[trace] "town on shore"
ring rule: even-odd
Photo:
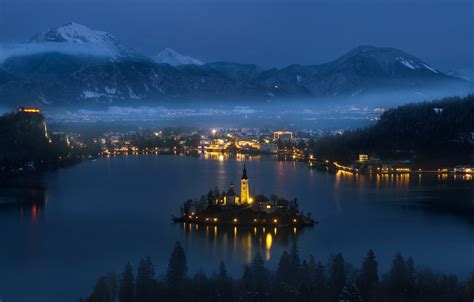
[[[463,98],[450,98],[432,102],[411,104],[385,111],[374,125],[363,129],[351,130],[336,129],[328,130],[249,128],[140,128],[124,130],[113,130],[97,129],[93,131],[68,130],[54,131],[48,128],[46,120],[40,109],[20,107],[14,112],[0,116],[0,174],[36,169],[45,165],[60,166],[65,163],[103,156],[107,157],[125,154],[170,154],[192,156],[200,156],[222,160],[230,156],[254,156],[268,154],[279,160],[305,161],[309,166],[332,172],[340,171],[355,174],[363,173],[374,174],[408,174],[435,173],[441,175],[456,174],[471,180],[474,173],[474,126],[472,116],[474,109],[474,95]],[[416,125],[418,131],[412,131]]]

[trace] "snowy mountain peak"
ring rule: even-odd
[[[132,52],[124,47],[120,41],[113,36],[106,32],[92,29],[84,25],[74,22],[70,22],[61,26],[52,28],[48,31],[34,35],[28,42],[30,44],[47,46],[46,48],[51,48],[60,52],[69,52],[76,50],[82,53],[86,53],[102,55],[113,57],[127,56],[132,54]]]
[[[174,50],[170,48],[165,48],[159,53],[155,56],[153,58],[155,62],[165,64],[163,63],[169,64],[173,66],[184,65],[192,64],[197,65],[203,65],[203,62],[197,59],[187,56],[181,54]]]
[[[427,72],[437,74],[440,72],[436,69],[419,59],[398,49],[387,47],[378,47],[363,45],[353,49],[336,61],[337,62],[345,62],[356,59],[361,59],[370,60],[382,66],[399,66],[408,71],[416,71]]]
[[[58,27],[53,28],[46,32],[37,34],[30,39],[31,42],[41,43],[46,42],[63,42],[86,43],[95,43],[112,42],[116,42],[114,37],[107,33],[106,32],[93,30],[87,26],[74,22],[70,22],[66,24]]]

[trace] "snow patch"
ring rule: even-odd
[[[429,70],[433,72],[434,73],[439,73],[437,70],[426,64],[423,64],[424,67]]]
[[[95,91],[88,90],[84,90],[82,94],[82,98],[87,99],[91,99],[98,98],[106,96],[107,95],[103,93],[99,93]]]
[[[173,66],[184,65],[194,64],[195,65],[201,65],[205,64],[201,61],[197,59],[187,56],[181,54],[174,50],[170,48],[166,48],[163,50],[153,58],[155,62],[162,64],[168,64]]]
[[[414,70],[419,67],[417,66],[416,65],[412,60],[408,60],[402,57],[397,57],[397,59],[400,63],[409,68],[413,70]]]

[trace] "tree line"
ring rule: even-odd
[[[184,250],[178,241],[171,254],[166,272],[157,275],[151,259],[147,256],[141,260],[135,273],[130,263],[126,264],[122,273],[118,274],[112,273],[99,277],[91,294],[80,302],[145,302],[168,301],[262,301],[299,301],[303,302],[318,301],[341,301],[348,302],[377,301],[397,302],[404,301],[450,301],[471,302],[474,298],[474,272],[462,282],[456,276],[433,272],[430,268],[417,268],[411,256],[406,259],[399,253],[395,254],[389,271],[385,275],[379,276],[377,258],[371,249],[357,268],[346,261],[341,253],[332,255],[325,264],[311,256],[307,259],[301,259],[296,244],[282,254],[276,270],[271,270],[266,267],[263,259],[258,252],[252,262],[244,266],[241,278],[232,278],[227,271],[224,262],[220,263],[217,272],[207,276],[202,270],[192,276],[188,275],[188,266]]]
[[[381,115],[379,121],[373,126],[366,128],[348,131],[340,135],[328,136],[320,139],[312,147],[312,151],[321,158],[349,163],[357,159],[358,154],[366,154],[388,160],[409,159],[423,166],[445,164],[450,165],[470,163],[474,154],[474,95],[470,95],[463,98],[456,97],[446,98],[438,101],[408,104],[397,108],[388,110]]]

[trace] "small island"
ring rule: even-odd
[[[289,200],[273,195],[268,198],[263,195],[250,196],[249,181],[245,164],[244,166],[241,181],[240,196],[236,192],[232,182],[227,192],[220,193],[218,188],[209,191],[207,195],[202,195],[200,199],[188,200],[182,205],[180,217],[173,217],[173,222],[187,222],[199,224],[217,225],[253,226],[294,227],[311,226],[316,223],[311,217],[310,213],[306,214],[299,210],[297,199]]]

